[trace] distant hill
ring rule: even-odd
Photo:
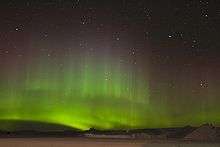
[[[62,131],[78,131],[78,129],[76,129],[63,125],[52,123],[48,123],[36,121],[32,121],[14,120],[0,120],[0,131],[4,132],[4,131],[8,132],[25,131],[36,131],[45,132]]]

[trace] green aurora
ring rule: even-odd
[[[85,57],[81,56],[77,57],[72,56],[66,59],[59,65],[45,58],[33,58],[26,64],[17,61],[13,63],[1,72],[0,113],[0,120],[15,120],[34,121],[58,124],[83,130],[87,130],[91,128],[104,129],[124,129],[147,128],[151,128],[168,127],[189,125],[198,125],[207,122],[219,123],[220,121],[216,110],[206,111],[198,111],[192,108],[190,113],[182,112],[180,116],[173,115],[178,109],[171,109],[166,104],[154,103],[147,77],[146,70],[137,67],[130,64],[120,64],[120,58],[94,57],[85,56]],[[17,129],[9,125],[9,129]],[[1,129],[6,129],[1,127]]]

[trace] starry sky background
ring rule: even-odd
[[[0,4],[0,98],[0,120],[20,120],[37,121],[61,124],[81,129],[88,129],[92,127],[103,129],[138,128],[169,127],[191,125],[199,125],[206,123],[220,124],[220,95],[219,91],[220,83],[220,56],[219,23],[220,13],[219,2],[206,0],[194,1],[176,1],[172,0],[162,1],[130,0],[105,1],[87,0],[52,0],[24,1],[10,0]]]

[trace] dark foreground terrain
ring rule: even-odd
[[[148,141],[144,140],[114,139],[99,139],[89,138],[91,139],[85,138],[1,138],[0,141],[0,147],[74,147],[72,146],[81,147],[219,147],[220,143],[206,142],[190,142],[166,141]]]
[[[17,122],[13,124],[15,124],[18,129],[13,131],[7,130],[0,130],[0,147],[71,147],[75,146],[80,147],[149,147],[213,147],[220,147],[220,128],[209,124],[205,124],[199,127],[194,127],[188,126],[180,128],[167,128],[147,129],[125,130],[112,130],[104,131],[93,129],[86,131],[73,130],[60,126],[48,124],[34,123],[25,122],[17,123]],[[26,126],[30,126],[27,128],[32,128],[32,130],[25,130]],[[2,128],[7,125],[0,123]],[[8,122],[4,123],[8,124]]]

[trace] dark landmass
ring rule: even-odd
[[[220,142],[220,127],[216,127],[210,124],[205,124],[199,127],[193,127],[189,126],[178,128],[167,128],[145,129],[121,130],[101,130],[91,129],[86,131],[82,131],[61,125],[54,124],[48,123],[37,122],[23,121],[0,121],[0,138],[32,138],[34,137],[38,138],[45,137],[54,137],[58,138],[69,137],[75,137],[96,138],[119,139],[135,139],[158,140],[169,140],[192,141],[209,141]],[[7,128],[13,126],[11,129]]]
[[[74,128],[59,124],[51,123],[41,122],[37,121],[33,121],[15,120],[0,120],[0,130],[4,131],[13,132],[13,131],[17,132],[26,130],[26,131],[30,130],[29,131],[43,132],[58,131],[58,132],[61,131],[69,130],[70,131],[78,131],[78,129],[74,129]]]
[[[58,124],[49,123],[34,121],[7,120],[1,120],[0,123],[0,137],[4,138],[4,137],[8,138],[6,137],[56,137],[77,136],[81,134],[81,131],[77,129],[74,129],[70,127]]]

